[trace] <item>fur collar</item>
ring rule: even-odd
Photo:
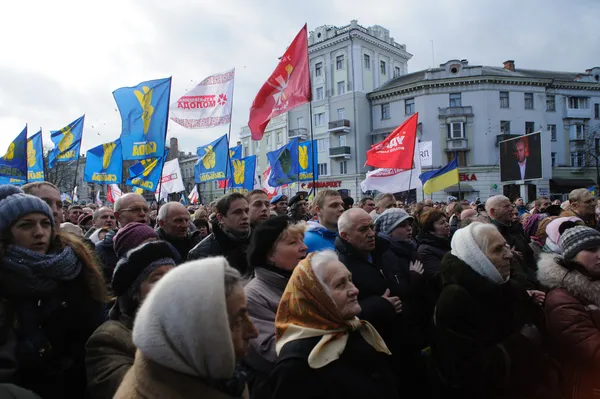
[[[556,254],[550,254],[546,253],[541,255],[538,264],[538,279],[541,284],[548,288],[563,288],[573,295],[581,299],[589,302],[600,307],[600,280],[596,281],[590,281],[586,276],[575,270],[569,271],[558,264],[556,259],[561,257]]]

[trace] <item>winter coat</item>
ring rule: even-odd
[[[160,365],[145,357],[139,350],[136,354],[136,359],[135,363],[126,374],[119,388],[113,399],[194,399],[198,398],[207,399],[227,399],[234,398],[212,387],[205,381],[199,378],[175,371]]]
[[[117,263],[118,259],[114,249],[114,244],[113,239],[117,232],[116,230],[111,230],[105,235],[104,239],[96,244],[95,249],[96,255],[101,265],[103,274],[106,281],[109,285],[112,280],[113,273]]]
[[[533,324],[541,328],[543,324],[543,312],[541,307],[535,304],[523,287],[513,280],[500,284],[494,284],[476,272],[467,264],[449,252],[443,259],[441,273],[443,289],[437,303],[434,317],[435,329],[435,342],[432,348],[435,362],[442,383],[447,391],[443,397],[480,398],[555,398],[558,376],[552,362],[547,359],[539,347],[519,332],[525,324]],[[451,391],[455,396],[448,396]]]
[[[201,240],[200,233],[197,231],[188,234],[188,236],[184,239],[179,238],[168,235],[162,228],[158,228],[156,231],[159,239],[167,242],[173,246],[177,251],[181,258],[184,262],[188,257],[190,250],[196,246]]]
[[[307,247],[307,253],[328,249],[335,250],[335,241],[338,234],[337,232],[330,231],[318,222],[312,221],[308,221],[308,229],[305,234],[304,242]]]
[[[511,277],[516,279],[525,286],[530,289],[535,289],[537,282],[536,271],[537,267],[533,251],[529,245],[530,239],[526,237],[521,223],[514,223],[511,225],[505,225],[497,221],[492,219],[492,223],[496,226],[503,237],[511,248],[513,247],[522,254],[522,257],[514,256],[511,265]]]
[[[258,331],[258,337],[251,340],[248,353],[244,360],[244,364],[249,368],[249,389],[252,398],[264,398],[269,396],[267,380],[274,367],[277,357],[275,347],[276,343],[275,332],[275,319],[280,300],[286,287],[290,274],[283,271],[279,271],[273,267],[255,267],[255,277],[244,288],[247,302],[249,315]]]
[[[197,244],[193,249],[189,251],[188,260],[194,260],[209,257],[220,256],[224,256],[232,267],[236,268],[240,273],[245,274],[248,269],[248,263],[246,258],[247,249],[249,241],[249,237],[246,239],[235,239],[225,233],[221,228],[218,223],[213,223],[212,229],[212,233]]]
[[[600,391],[600,281],[592,281],[576,270],[569,272],[557,263],[558,256],[554,254],[542,254],[538,263],[538,277],[541,284],[551,290],[546,295],[545,306],[548,332],[555,355],[560,361],[565,375],[565,398],[570,399],[595,398]]]
[[[572,216],[577,217],[584,221],[585,225],[592,228],[598,229],[598,228],[600,224],[600,220],[598,223],[595,219],[595,216],[591,217],[592,218],[585,219],[573,210],[568,210],[570,211],[563,211],[560,213],[560,217],[570,217]]]
[[[127,372],[133,366],[136,349],[132,339],[133,318],[125,314],[119,313],[115,317],[111,310],[111,319],[102,324],[90,337],[86,345],[87,399],[112,399]]]
[[[418,254],[423,264],[425,277],[430,281],[434,282],[436,287],[441,288],[441,278],[439,277],[439,273],[441,266],[441,260],[446,253],[450,251],[450,239],[438,237],[426,232],[419,240]]]
[[[351,398],[390,399],[398,398],[398,388],[396,384],[396,378],[390,363],[390,356],[377,351],[365,341],[358,332],[354,332],[349,335],[347,345],[339,358],[323,367],[316,369],[309,368],[308,356],[321,337],[303,339],[292,341],[283,346],[270,379],[270,385],[273,399],[324,399]]]

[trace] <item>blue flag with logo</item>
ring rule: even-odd
[[[227,135],[224,135],[207,145],[201,146],[197,148],[198,161],[195,166],[195,182],[199,183],[222,179],[226,179],[228,148],[228,144]]]
[[[0,159],[0,177],[4,177],[4,181],[16,180],[15,183],[19,184],[20,181],[25,182],[27,178],[27,125],[23,130],[10,144],[5,154]]]
[[[79,155],[82,137],[85,114],[60,130],[51,131],[51,139],[55,146],[55,148],[51,150],[48,156],[48,164],[50,168],[54,167],[56,162],[68,162],[79,159]]]
[[[229,187],[247,192],[252,190],[254,186],[254,181],[256,169],[256,162],[257,158],[255,154],[244,158],[231,160],[231,166],[233,173],[232,177],[229,181]]]
[[[299,166],[299,149],[298,151],[299,143],[298,137],[279,149],[267,153],[268,160],[271,167],[271,174],[268,183],[271,187],[278,187],[298,180]]]
[[[120,184],[122,181],[122,148],[120,138],[112,142],[102,144],[87,151],[86,156],[86,161],[84,173],[84,181],[101,184]]]
[[[230,147],[229,149],[230,153],[230,159],[241,159],[242,157],[242,146],[241,144],[234,147]]]
[[[311,181],[318,178],[318,172],[316,168],[317,156],[316,140],[306,141],[308,142],[299,143],[298,148],[299,156],[298,160],[299,166],[299,181]]]
[[[129,168],[129,179],[127,179],[126,184],[127,185],[135,187],[139,189],[156,192],[161,176],[164,162],[168,154],[168,150],[166,150],[164,155],[160,157],[141,160]]]
[[[28,171],[27,182],[43,181],[45,179],[44,172],[43,153],[42,130],[27,139],[27,165]]]
[[[122,120],[122,128],[121,137],[123,156],[123,160],[141,160],[164,156],[171,83],[171,77],[143,82],[136,86],[119,88],[112,93],[119,109]]]

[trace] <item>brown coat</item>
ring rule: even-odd
[[[146,358],[139,350],[136,354],[135,362],[133,366],[127,373],[121,385],[113,398],[116,399],[195,399],[199,398],[206,399],[232,399],[232,397],[211,387],[202,379],[181,373],[175,371],[164,367]]]

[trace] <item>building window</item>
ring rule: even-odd
[[[394,77],[399,77],[401,74],[401,70],[399,66],[395,66],[394,69]]]
[[[594,118],[596,119],[600,119],[600,104],[596,103],[595,105],[594,103]]]
[[[325,124],[325,113],[317,113],[319,114],[315,114],[315,126],[321,126]]]
[[[461,167],[466,167],[467,165],[467,161],[466,163],[467,157],[467,152],[465,151],[459,151],[455,152],[447,152],[447,163],[451,162],[456,156],[458,166]]]
[[[255,151],[259,151],[260,149],[260,141],[255,141]]]
[[[216,179],[213,183],[213,188],[214,190],[218,190],[219,188],[219,181],[217,180]]]
[[[461,93],[450,93],[449,96],[449,107],[460,107],[461,105]]]
[[[499,93],[500,103],[500,107],[503,108],[509,108],[509,92],[506,92],[502,91]]]
[[[546,110],[549,112],[554,112],[556,111],[555,102],[555,95],[547,95],[546,98]]]
[[[315,76],[318,77],[322,76],[323,69],[323,65],[322,62],[319,62],[315,64]]]
[[[320,152],[328,151],[329,147],[329,140],[324,138],[322,139],[317,139],[317,150]]]
[[[347,161],[341,161],[340,164],[340,174],[347,174]]]
[[[345,146],[346,146],[346,135],[340,135],[338,138],[338,142],[340,147]]]
[[[297,120],[297,127],[300,128],[304,128],[304,118],[302,117],[298,117]]]
[[[584,165],[584,153],[578,152],[571,152],[570,155],[571,166],[574,167],[583,167]]]
[[[249,148],[248,146],[244,146],[243,149],[243,157],[245,157],[249,156]]]
[[[533,93],[524,93],[524,108],[527,109],[534,109],[534,104]]]
[[[386,75],[386,62],[384,61],[380,61],[380,71],[382,75]]]
[[[371,68],[370,56],[368,54],[364,54],[363,56],[364,64],[364,69],[368,70],[372,69]]]
[[[344,108],[341,108],[337,109],[337,116],[338,120],[343,120],[344,118],[345,109]]]
[[[390,119],[390,104],[388,103],[386,103],[381,105],[381,119]]]
[[[500,125],[501,134],[510,134],[510,121],[502,121],[501,120]]]
[[[414,98],[410,98],[405,100],[405,115],[411,115],[415,113],[415,103]]]
[[[525,134],[533,133],[535,128],[535,123],[533,122],[525,122]]]
[[[570,125],[570,140],[584,140],[585,136],[584,126],[585,125],[581,124]]]
[[[556,126],[555,124],[548,124],[547,127],[547,131],[550,133],[551,141],[557,141]]]
[[[345,81],[340,81],[342,82],[337,82],[337,94],[339,95],[343,95],[345,92]]]
[[[450,139],[460,139],[464,138],[464,122],[453,122],[448,124],[447,125],[447,138]]]
[[[340,70],[344,69],[344,55],[340,55],[336,57],[336,70]]]
[[[282,143],[282,133],[283,132],[279,131],[277,133],[277,142],[278,144]]]
[[[266,141],[266,145],[269,146],[270,146],[270,140],[271,136],[270,135],[266,135],[265,137]]]
[[[316,90],[316,100],[323,100],[324,98],[324,91],[323,87],[317,87]]]
[[[556,167],[556,152],[551,152],[551,167]]]
[[[329,175],[328,174],[328,164],[326,163],[319,163],[318,166],[318,172],[319,176]]]
[[[568,102],[568,108],[573,109],[586,109],[589,107],[588,104],[588,98],[584,97],[569,97]]]

